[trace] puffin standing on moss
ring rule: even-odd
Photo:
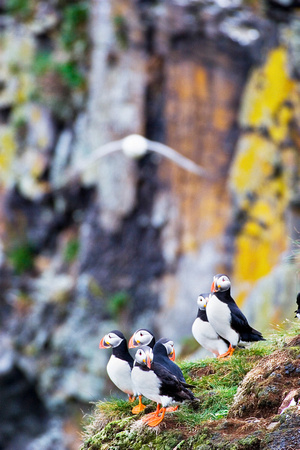
[[[220,358],[232,355],[240,340],[248,342],[265,340],[260,332],[252,328],[249,324],[246,318],[235,302],[230,293],[231,283],[229,277],[223,274],[218,274],[214,276],[211,288],[212,294],[207,305],[206,310],[208,320],[218,335],[229,342],[229,347],[226,352],[218,356]]]
[[[99,348],[112,348],[112,354],[107,365],[107,372],[110,379],[119,389],[127,394],[130,402],[134,402],[136,394],[133,388],[131,373],[134,360],[128,351],[127,342],[123,334],[117,330],[113,330],[102,338],[99,345]],[[141,405],[139,404],[138,412],[142,411],[145,407],[139,398]],[[134,407],[132,411],[134,413],[136,407]]]
[[[192,333],[195,339],[202,347],[211,352],[217,357],[227,352],[230,344],[227,340],[218,335],[218,334],[212,326],[207,317],[206,309],[210,296],[210,292],[205,294],[200,294],[197,299],[198,311],[197,317],[194,322],[192,326]]]
[[[193,394],[188,388],[192,386],[182,382],[174,375],[162,365],[153,361],[153,350],[147,346],[138,347],[135,357],[134,365],[131,374],[133,385],[136,391],[140,392],[149,399],[157,403],[157,408],[155,412],[146,415],[142,420],[151,427],[157,426],[163,420],[168,405],[174,402],[181,402],[185,400],[194,400],[195,398]]]
[[[295,312],[296,316],[295,314],[295,318],[296,318],[300,319],[300,291],[297,296],[296,303],[298,308],[297,309]]]
[[[146,329],[141,328],[137,330],[134,333],[131,337],[128,343],[128,347],[131,348],[136,348],[145,345],[150,346],[148,347],[153,348],[156,342],[154,334],[150,331]],[[133,414],[137,414],[141,412],[145,409],[145,405],[143,405],[142,400],[142,396],[139,392],[137,393],[139,400],[139,404],[132,409]]]

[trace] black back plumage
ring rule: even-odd
[[[231,296],[230,292],[230,288],[225,291],[218,291],[214,293],[219,300],[227,304],[230,310],[231,314],[231,326],[239,335],[241,340],[248,342],[265,340],[262,335],[262,333],[255,329],[250,326],[245,316],[239,308],[234,300]]]
[[[153,361],[151,367],[155,374],[158,378],[160,382],[159,393],[161,395],[165,395],[173,399],[173,401],[180,402],[184,400],[193,400],[195,399],[194,395],[189,388],[193,388],[193,386],[181,381],[172,373],[162,365],[157,362]]]
[[[154,361],[156,363],[158,363],[165,367],[168,370],[180,380],[180,381],[185,383],[185,379],[181,370],[179,366],[175,363],[168,357],[167,350],[163,343],[168,343],[168,339],[164,338],[161,338],[155,345],[153,349]]]

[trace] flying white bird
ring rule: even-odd
[[[68,173],[66,177],[67,180],[71,179],[81,173],[86,169],[97,162],[101,158],[111,153],[121,150],[127,156],[134,159],[138,159],[144,156],[149,151],[155,152],[171,160],[184,169],[197,175],[206,177],[207,174],[205,169],[186,157],[182,155],[167,145],[154,141],[149,140],[138,134],[132,134],[123,139],[107,143],[98,148],[86,159],[79,164]]]

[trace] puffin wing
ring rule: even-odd
[[[193,388],[194,386],[182,382],[174,375],[162,365],[158,363],[152,363],[152,369],[160,381],[160,394],[168,396],[172,398],[176,401],[181,401],[186,399],[190,400],[194,399],[194,394],[187,388]]]
[[[245,316],[239,308],[234,301],[233,302],[228,304],[231,314],[231,325],[234,330],[240,334],[246,328],[251,328]]]
[[[236,304],[233,299],[228,305],[231,312],[231,326],[240,336],[241,340],[248,341],[263,340],[262,334],[250,326],[245,316]]]

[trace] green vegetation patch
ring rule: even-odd
[[[78,239],[79,238],[71,238],[67,243],[64,250],[64,261],[69,264],[75,261],[77,258],[80,248],[80,243]]]
[[[66,50],[70,50],[74,48],[75,43],[79,41],[82,43],[86,43],[88,39],[87,32],[87,24],[89,16],[89,5],[87,1],[81,1],[65,7],[63,14],[61,30],[61,40]]]
[[[34,249],[32,245],[28,242],[19,242],[21,243],[16,243],[8,250],[7,255],[9,261],[15,273],[19,275],[27,271],[32,269],[34,264]]]
[[[34,3],[30,0],[6,0],[4,3],[4,7],[6,12],[10,14],[15,16],[21,20],[26,20],[31,17],[34,11]]]
[[[130,306],[131,300],[130,295],[125,291],[119,291],[109,297],[107,304],[107,309],[109,313],[110,313],[112,317],[119,317],[122,312]]]

